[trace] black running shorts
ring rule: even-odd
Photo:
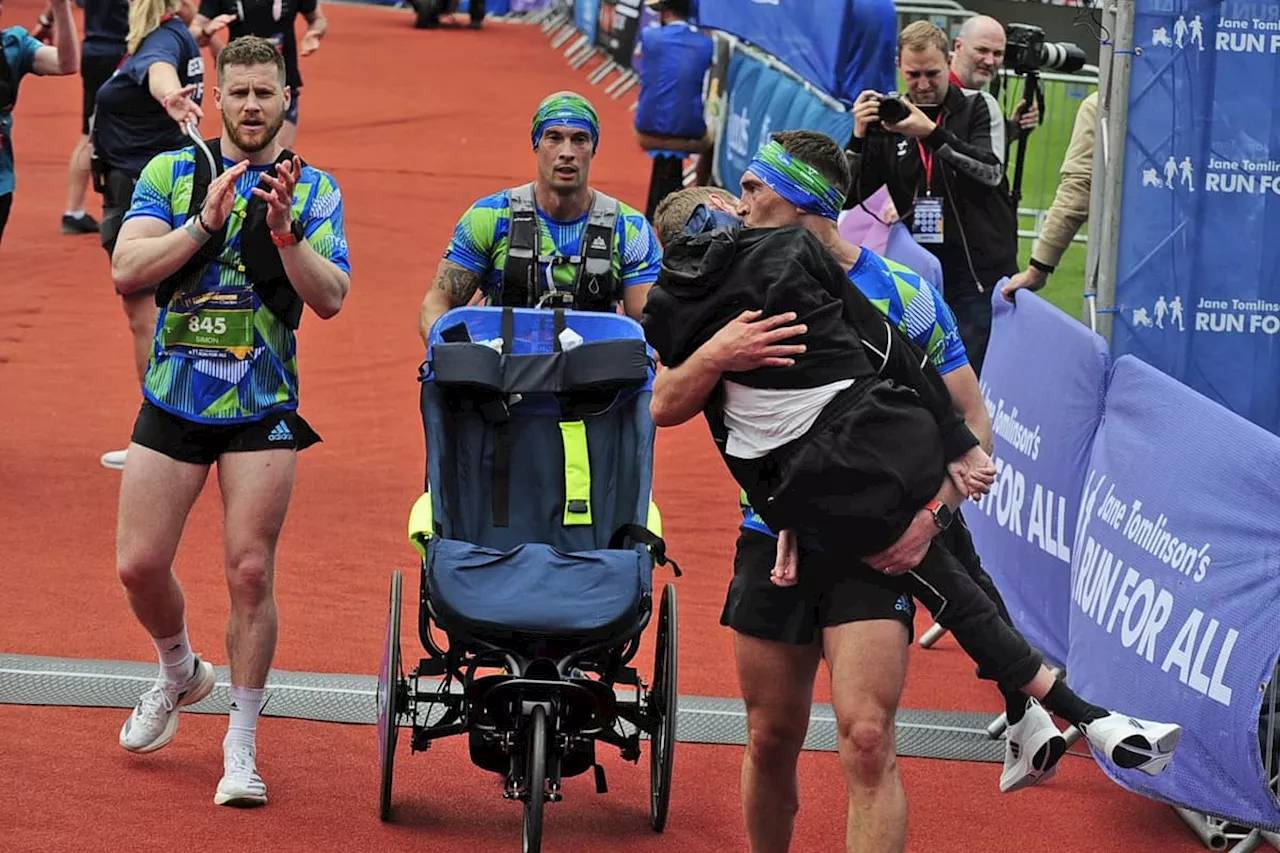
[[[733,575],[721,617],[721,624],[747,636],[799,645],[807,645],[819,639],[822,629],[852,622],[882,619],[898,620],[907,628],[908,644],[913,634],[914,603],[902,578],[890,578],[851,558],[838,558],[826,553],[800,550],[797,585],[789,587],[776,586],[770,578],[776,557],[777,540],[758,531],[742,529],[737,542]]]
[[[244,424],[210,425],[189,421],[170,413],[145,400],[134,425],[132,441],[179,461],[192,464],[211,465],[224,453],[285,449],[300,451],[320,441],[320,437],[295,410],[271,415],[258,421]]]

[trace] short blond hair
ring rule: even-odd
[[[917,20],[906,26],[900,33],[898,43],[899,57],[906,49],[918,52],[927,50],[931,46],[939,49],[944,59],[948,57],[950,52],[950,42],[946,34],[938,27],[929,20]]]
[[[660,241],[665,245],[679,237],[693,212],[701,204],[708,203],[712,197],[718,197],[727,204],[735,208],[738,203],[738,198],[728,191],[718,187],[696,186],[682,189],[668,195],[660,202],[655,211],[653,224]]]
[[[286,69],[284,57],[276,47],[273,41],[259,36],[245,35],[232,40],[220,51],[217,61],[217,69],[219,85],[224,85],[226,68],[233,66],[240,67],[250,67],[258,65],[274,65],[282,88],[286,83]]]

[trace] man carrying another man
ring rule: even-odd
[[[911,619],[910,599],[894,576],[925,571],[923,563],[949,559],[942,544],[932,542],[948,512],[936,504],[919,508],[896,543],[864,561],[841,561],[826,549],[801,549],[789,557],[770,535],[746,530],[740,539],[734,577],[722,621],[734,628],[739,676],[747,706],[749,738],[743,771],[743,808],[753,852],[787,850],[798,801],[794,770],[807,728],[818,659],[827,658],[850,798],[848,850],[901,851],[905,834],[905,799],[895,763],[893,718],[904,677]],[[841,270],[861,289],[883,263],[871,253],[840,241],[834,223],[841,201],[833,186],[847,183],[848,173],[840,147],[817,133],[778,133],[744,174],[741,212],[754,230],[802,225],[830,249]],[[795,314],[759,319],[759,312],[750,310],[727,324],[677,366],[665,369],[655,382],[652,410],[658,425],[672,425],[724,405],[724,382],[735,375],[788,366],[805,355],[805,348],[785,339],[809,331],[803,326],[783,327]],[[989,634],[1001,648],[977,649],[1019,671],[1015,682],[1069,719],[1077,720],[1091,741],[1115,760],[1153,772],[1163,770],[1177,733],[1175,727],[1134,728],[1127,719],[1088,704],[1052,679],[1020,638],[1006,645],[996,635],[1011,633],[992,612],[995,607],[971,595],[942,602],[956,618],[968,620],[985,607],[981,634]],[[717,204],[692,205],[693,220],[685,197],[716,192],[695,188],[674,195],[659,210],[657,220],[673,268],[688,267],[685,256],[698,244],[679,237],[682,225],[702,233]],[[1023,785],[1043,777],[1045,755],[1024,760]],[[659,307],[671,280],[664,261],[664,273],[649,301]],[[945,351],[946,332],[926,338],[932,356]],[[1050,721],[1048,737],[1027,749],[1037,755],[1058,735]],[[822,337],[809,339],[818,349],[830,345],[833,331],[827,322]],[[1143,749],[1125,750],[1123,740],[1143,738]],[[780,585],[785,574],[798,574],[798,584]],[[744,433],[767,425],[736,422]],[[969,581],[964,571],[952,569],[951,580]],[[697,277],[676,282],[679,287],[695,287]],[[752,548],[743,541],[758,536],[761,542]],[[713,430],[725,451],[723,431]],[[717,286],[737,290],[728,279]],[[840,517],[826,519],[838,527]]]

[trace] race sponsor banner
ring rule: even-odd
[[[1131,353],[1272,432],[1280,432],[1280,400],[1275,379],[1280,373],[1280,241],[1275,238],[1280,212],[1280,114],[1274,107],[1280,92],[1280,5],[1196,0],[1137,0],[1132,64],[1116,284],[1116,318],[1112,347],[1116,355]]]
[[[989,495],[961,510],[984,566],[995,582],[1018,630],[1052,662],[1065,666],[1068,654],[1069,596],[1076,516],[1093,439],[1100,421],[1110,361],[1104,339],[1033,292],[1019,290],[1015,307],[1000,295],[998,287],[993,289],[993,328],[980,386],[993,426],[993,453],[998,476]]]
[[[1280,639],[1276,610],[1280,597],[1280,539],[1276,533],[1276,483],[1280,481],[1280,439],[1213,402],[1131,355],[1117,359],[1087,470],[1072,552],[1068,673],[1072,687],[1090,702],[1144,719],[1181,724],[1182,740],[1166,772],[1154,777],[1101,760],[1104,770],[1119,784],[1139,794],[1256,827],[1280,831],[1280,809],[1267,784],[1260,747],[1259,720],[1264,688],[1274,675]]]

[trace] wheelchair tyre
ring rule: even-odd
[[[391,798],[395,751],[398,738],[398,702],[401,680],[400,633],[402,587],[402,577],[400,571],[394,571],[392,578],[384,653],[378,686],[378,731],[380,750],[381,776],[380,799],[380,819],[387,822],[391,817]]]
[[[678,680],[678,631],[676,591],[673,584],[667,583],[661,596],[655,652],[654,679],[649,695],[650,701],[649,713],[654,724],[650,732],[651,780],[651,826],[655,832],[663,832],[668,815],[677,724]]]
[[[548,724],[545,707],[535,705],[530,720],[527,758],[525,767],[527,796],[524,803],[523,844],[523,853],[540,853],[542,837],[547,772]]]

